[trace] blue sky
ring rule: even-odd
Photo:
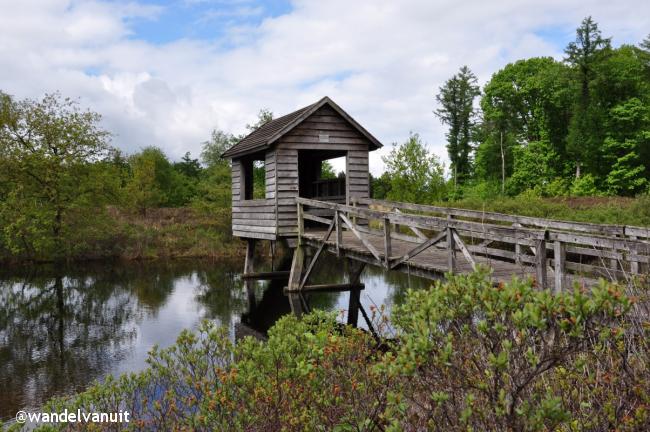
[[[291,6],[289,1],[279,0],[270,0],[259,2],[238,0],[231,1],[191,0],[169,1],[158,1],[148,0],[141,3],[161,8],[159,12],[155,17],[134,19],[131,28],[133,33],[130,37],[134,39],[140,39],[157,44],[165,44],[181,39],[198,39],[216,42],[220,44],[229,44],[229,30],[235,27],[243,27],[254,28],[258,26],[266,19],[282,15],[290,12]]]
[[[391,143],[404,141],[411,132],[417,132],[441,160],[446,161],[444,128],[433,115],[436,90],[464,64],[477,74],[481,86],[506,63],[535,56],[553,56],[561,61],[565,45],[573,39],[575,29],[583,18],[591,14],[607,37],[612,36],[614,45],[640,42],[650,31],[650,2],[635,0],[463,0],[265,0],[182,0],[166,2],[147,0],[0,0],[0,89],[19,98],[37,98],[47,92],[60,91],[103,115],[103,126],[113,134],[113,144],[129,153],[156,144],[176,160],[188,151],[197,156],[213,128],[240,134],[261,108],[268,108],[279,116],[329,95],[387,146],[370,157],[371,171],[378,175],[383,169],[382,156],[389,152]]]

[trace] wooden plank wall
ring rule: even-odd
[[[240,196],[242,192],[241,188],[242,170],[242,165],[240,160],[234,159],[231,166],[231,181],[232,205],[233,209],[238,201],[240,201]]]
[[[277,162],[277,218],[279,236],[292,236],[297,235],[297,219],[295,199],[299,194],[298,173],[298,150],[323,150],[343,152],[347,152],[346,164],[347,168],[347,188],[348,201],[351,196],[368,198],[368,151],[369,141],[329,106],[324,106],[317,111],[279,140],[276,146]],[[322,135],[327,135],[327,142],[322,142]]]
[[[346,204],[351,204],[353,197],[360,198],[369,198],[369,178],[368,151],[367,150],[350,150],[347,155],[346,162],[346,177],[347,200]]]
[[[295,199],[299,192],[298,175],[298,151],[295,149],[278,146],[276,150],[277,158],[277,175],[276,179],[277,185],[277,214],[278,236],[294,235],[297,234],[297,219]]]
[[[266,171],[265,186],[265,199],[245,200],[244,195],[242,163],[239,159],[232,160],[232,227],[233,235],[239,237],[275,240],[277,231],[276,196],[276,155],[274,150],[269,150],[265,156],[265,167]]]

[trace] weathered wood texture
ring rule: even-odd
[[[276,179],[277,233],[279,237],[294,236],[298,234],[296,207],[294,199],[300,195],[300,176],[311,174],[314,167],[300,166],[299,159],[304,165],[311,155],[322,158],[328,154],[335,156],[345,155],[348,162],[346,170],[346,197],[333,197],[327,201],[340,202],[352,196],[363,198],[368,198],[368,140],[329,106],[323,106],[291,131],[278,140],[276,147]],[[305,154],[302,159],[298,154]]]
[[[650,241],[636,238],[643,229],[633,226],[635,236],[626,238],[621,236],[602,235],[603,232],[624,232],[627,227],[605,226],[510,216],[501,219],[497,213],[482,219],[475,213],[457,209],[443,209],[448,212],[444,217],[429,215],[404,213],[404,209],[425,212],[427,206],[404,203],[382,203],[384,211],[297,198],[297,207],[303,216],[300,220],[309,220],[336,227],[336,235],[324,242],[322,229],[307,229],[302,232],[301,242],[313,246],[324,246],[333,253],[392,269],[414,271],[425,277],[439,277],[447,271],[467,272],[482,264],[491,267],[496,282],[506,281],[513,275],[533,277],[539,285],[559,291],[566,290],[575,282],[590,286],[600,277],[616,280],[629,280],[634,273],[650,271]],[[390,229],[391,225],[407,228],[418,235],[409,235]],[[313,209],[328,209],[333,216],[313,216]],[[361,204],[378,204],[366,199]],[[369,226],[365,227],[358,220],[366,220]],[[373,223],[383,229],[371,228]]]
[[[235,236],[246,238],[253,238],[275,240],[277,236],[277,215],[276,198],[277,194],[276,175],[276,150],[270,150],[265,153],[265,199],[246,199],[246,189],[251,187],[245,183],[252,181],[252,176],[245,173],[246,160],[233,159],[232,164],[232,231]]]

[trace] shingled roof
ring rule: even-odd
[[[269,148],[272,144],[299,124],[321,107],[327,104],[336,111],[355,128],[370,141],[370,151],[382,147],[381,143],[327,96],[317,102],[271,121],[265,124],[245,137],[222,154],[222,158],[234,158],[257,152]]]

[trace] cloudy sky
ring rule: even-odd
[[[104,127],[114,133],[113,144],[131,153],[147,145],[158,145],[176,160],[189,150],[195,156],[214,127],[239,134],[263,106],[280,115],[329,95],[387,146],[371,156],[371,170],[376,174],[382,171],[381,155],[388,151],[392,142],[402,142],[411,131],[419,132],[432,150],[445,161],[444,129],[433,115],[436,89],[462,65],[467,63],[484,85],[492,73],[509,62],[526,57],[551,55],[559,59],[583,17],[592,15],[606,36],[612,36],[614,45],[640,42],[650,31],[650,1],[644,0],[478,0],[423,0],[419,1],[349,0],[268,0],[259,2],[244,0],[108,1],[34,0],[0,0],[0,90],[20,98],[36,98],[56,90],[103,114]]]

